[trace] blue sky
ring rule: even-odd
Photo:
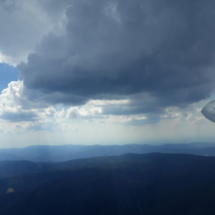
[[[16,81],[18,80],[19,72],[16,67],[10,65],[5,63],[0,63],[0,78],[1,76],[0,83],[0,91],[1,91],[6,88],[7,88],[8,84],[12,81]]]
[[[56,0],[54,5],[52,0],[21,0],[11,1],[5,0],[0,3],[0,23],[1,27],[0,42],[0,136],[1,140],[0,148],[17,147],[39,144],[112,144],[145,143],[157,144],[168,143],[185,143],[198,141],[215,142],[214,123],[206,119],[201,112],[202,108],[209,102],[215,98],[215,41],[214,12],[215,6],[213,1],[195,1],[187,2],[187,0],[175,1],[163,0],[159,1],[143,0],[91,0],[87,1],[77,0]]]

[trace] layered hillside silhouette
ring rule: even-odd
[[[59,162],[71,160],[75,159],[95,157],[106,156],[121,155],[127,153],[133,153],[140,154],[156,152],[165,153],[175,153],[192,154],[206,156],[215,156],[215,144],[200,142],[194,142],[196,143],[184,144],[167,144],[156,146],[145,144],[141,145],[141,144],[115,145],[92,145],[88,146],[80,145],[61,145],[57,146],[43,145],[39,145],[31,146],[24,148],[0,149],[0,161],[7,160],[15,161],[20,160],[27,160],[35,162]]]
[[[188,215],[211,214],[215,214],[215,157],[210,157],[180,154],[171,154],[151,153],[149,154],[127,154],[120,156],[112,156],[81,159],[58,163],[27,163],[22,163],[26,168],[25,173],[8,177],[4,177],[0,179],[0,214],[4,215],[11,214],[34,215],[63,214],[67,215],[72,214],[82,215],[91,214],[99,215],[103,214],[110,215],[146,214],[150,215],[161,214]],[[12,193],[7,193],[8,188],[14,189]],[[32,171],[29,168],[28,164],[32,165]],[[34,170],[33,165],[37,166]]]

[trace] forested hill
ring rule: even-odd
[[[127,154],[120,156],[101,157],[76,160],[62,163],[52,164],[41,171],[37,171],[0,179],[0,214],[5,215],[10,214],[19,215],[56,215],[61,214],[68,215],[72,214],[83,215],[89,214],[100,215],[137,215],[141,214],[154,215],[161,214],[188,215],[215,214],[215,157],[207,157],[191,155],[177,154],[168,154],[152,153],[143,155],[131,154]],[[8,188],[12,188],[14,192],[6,193]]]

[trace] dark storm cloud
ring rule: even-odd
[[[44,36],[41,42],[36,48],[35,52],[28,55],[28,63],[21,63],[18,67],[27,90],[30,89],[44,95],[37,99],[45,98],[51,103],[70,103],[74,105],[82,104],[91,99],[127,98],[135,100],[135,94],[148,93],[155,99],[153,104],[158,107],[175,106],[183,106],[200,100],[209,97],[214,88],[215,75],[214,71],[215,31],[215,2],[210,0],[204,1],[198,0],[192,1],[182,0],[178,1],[170,0],[132,0],[87,0],[75,0],[73,1],[62,1],[70,6],[66,12],[67,19],[66,34],[62,36],[51,34]],[[136,112],[148,112],[143,107]],[[147,105],[147,101],[141,100],[142,104]]]

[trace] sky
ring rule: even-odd
[[[68,144],[118,144],[147,143],[156,145],[166,143],[215,142],[215,124],[204,117],[201,112],[202,108],[209,102],[215,99],[215,2],[211,0],[131,0],[45,0],[41,1],[33,0],[0,0],[0,90],[0,148],[23,147],[30,145],[49,144],[53,145]]]

